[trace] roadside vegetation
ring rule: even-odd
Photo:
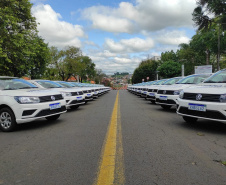
[[[157,72],[160,78],[170,78],[174,76],[181,76],[181,65],[184,65],[185,72],[184,70],[185,75],[189,75],[194,73],[194,66],[205,65],[212,65],[213,69],[213,72],[226,67],[226,37],[225,33],[226,27],[226,5],[224,0],[197,0],[197,6],[194,10],[192,14],[194,23],[197,28],[196,34],[192,37],[189,43],[180,43],[179,48],[175,53],[173,50],[164,52],[161,53],[161,61],[158,61],[157,66],[155,65],[153,66],[154,61],[147,60],[141,61],[140,65],[134,71],[132,79],[132,83],[141,83],[143,78],[146,82],[146,77],[149,77],[149,81],[156,80]],[[143,67],[142,63],[146,63],[146,67]],[[147,73],[148,68],[153,69]]]

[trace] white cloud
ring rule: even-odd
[[[84,19],[91,20],[93,28],[116,33],[122,33],[120,32],[128,33],[148,31],[154,31],[163,29],[167,27],[178,27],[183,26],[192,27],[192,13],[196,5],[195,0],[156,0],[136,0],[136,6],[128,2],[121,2],[118,8],[113,8],[102,6],[95,6],[84,9],[82,13]]]
[[[50,46],[55,46],[59,48],[62,48],[69,45],[74,45],[72,46],[80,47],[81,45],[81,41],[80,43],[79,37],[84,37],[85,35],[82,26],[78,25],[74,25],[70,23],[63,21],[59,20],[62,18],[60,14],[56,13],[51,7],[50,5],[46,5],[40,4],[36,6],[33,6],[32,11],[33,15],[36,17],[36,21],[39,23],[38,26],[39,35],[43,38],[48,42]]]
[[[157,37],[156,40],[162,44],[176,45],[177,46],[182,43],[189,43],[189,39],[190,40],[186,35],[184,31],[177,31],[179,30],[170,31],[164,30],[159,32]]]
[[[153,40],[150,38],[148,38],[145,40],[137,37],[135,38],[128,39],[124,39],[120,40],[117,44],[113,39],[106,39],[105,42],[104,46],[110,51],[114,53],[134,53],[147,51],[153,48],[154,44]]]

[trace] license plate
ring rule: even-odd
[[[82,96],[78,96],[77,99],[80,100],[82,99]]]
[[[143,94],[146,94],[148,92],[143,92]]]
[[[155,96],[155,93],[149,93],[149,96]]]
[[[167,100],[167,96],[160,96],[159,99],[162,100]]]
[[[206,105],[197,104],[193,104],[189,103],[188,105],[188,109],[191,110],[201,111],[205,112],[206,110]]]
[[[59,103],[54,103],[56,104],[51,104],[49,105],[50,109],[51,110],[61,108],[61,104]]]
[[[91,94],[87,94],[87,96],[91,96]]]

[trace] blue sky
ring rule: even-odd
[[[96,65],[96,69],[100,69],[107,74],[113,74],[116,72],[128,72],[132,74],[134,70],[139,64],[143,60],[153,56],[160,56],[162,52],[174,50],[177,51],[179,43],[188,43],[191,38],[195,33],[191,14],[196,6],[195,0],[135,0],[127,1],[113,0],[111,1],[101,0],[30,0],[33,4],[32,13],[36,18],[38,25],[39,35],[51,46],[55,46],[62,50],[68,46],[74,46],[78,47],[82,50],[83,54],[89,56]]]

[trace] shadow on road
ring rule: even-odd
[[[225,135],[226,133],[226,124],[224,124],[220,122],[206,120],[202,120],[200,119],[195,123],[190,124],[183,121],[183,118],[180,124],[180,126],[186,129],[194,130],[198,132],[204,132],[216,134],[221,134]]]

